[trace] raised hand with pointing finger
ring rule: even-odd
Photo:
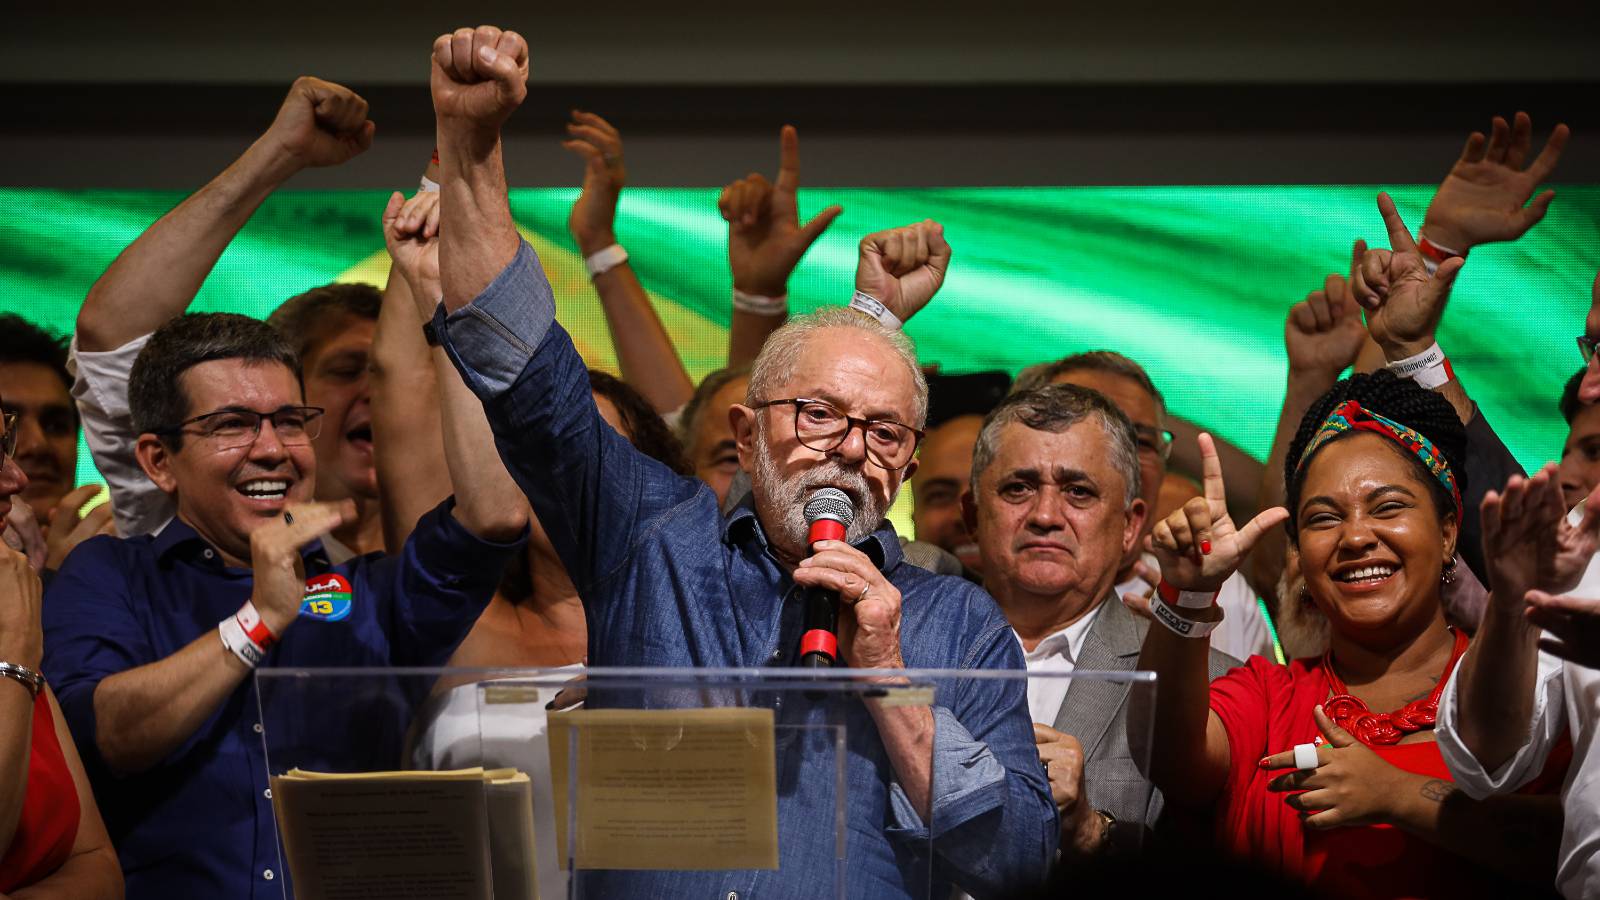
[[[786,293],[788,278],[809,248],[842,212],[842,206],[828,206],[804,225],[799,220],[797,194],[800,183],[800,169],[798,135],[794,126],[785,125],[780,134],[780,164],[776,181],[770,182],[761,174],[753,173],[726,186],[718,199],[719,212],[729,224],[729,257],[735,289],[753,295],[776,297]]]
[[[1212,437],[1203,431],[1198,437],[1202,459],[1204,496],[1192,499],[1157,525],[1148,540],[1160,566],[1162,580],[1181,591],[1216,592],[1239,567],[1250,550],[1265,532],[1289,518],[1287,510],[1280,506],[1264,510],[1241,528],[1236,528],[1229,514],[1220,461]]]
[[[1367,250],[1354,272],[1352,289],[1355,297],[1365,310],[1368,332],[1391,362],[1423,352],[1433,345],[1439,323],[1443,315],[1451,287],[1464,262],[1459,256],[1446,259],[1431,273],[1417,244],[1388,194],[1380,192],[1377,203],[1387,230],[1392,249],[1372,248]]]

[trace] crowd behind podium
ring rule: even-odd
[[[837,596],[836,662],[892,685],[904,669],[1018,670],[1056,678],[963,681],[927,705],[796,697],[773,711],[786,724],[848,723],[843,842],[850,897],[1041,897],[1107,881],[1144,891],[1170,858],[1230,860],[1220,891],[1301,890],[1347,897],[1600,895],[1600,566],[1600,277],[1559,397],[1535,398],[1571,427],[1553,462],[1529,475],[1510,454],[1438,340],[1453,284],[1480,245],[1520,240],[1558,200],[1546,187],[1570,135],[1559,123],[1541,137],[1523,112],[1469,135],[1418,223],[1377,193],[1370,227],[1387,235],[1283,289],[1287,380],[1265,464],[1168,411],[1160,385],[1206,377],[1207,347],[1194,346],[1189,371],[1150,370],[1115,345],[1040,360],[1020,372],[953,376],[925,371],[903,327],[937,297],[960,252],[931,219],[861,235],[854,284],[837,284],[838,305],[790,317],[788,279],[841,208],[802,220],[799,132],[779,131],[776,172],[734,179],[719,195],[732,279],[727,365],[696,383],[687,373],[614,227],[628,172],[621,132],[598,112],[573,110],[563,143],[584,171],[568,226],[599,295],[622,377],[589,369],[559,319],[553,287],[510,216],[501,129],[527,95],[529,48],[516,32],[484,25],[437,37],[428,63],[438,147],[410,188],[375,210],[392,263],[386,285],[328,284],[284,300],[266,320],[187,309],[221,255],[264,200],[305,168],[353,165],[376,139],[366,100],[346,87],[306,75],[292,83],[276,117],[233,163],[147,228],[86,292],[72,335],[52,335],[14,314],[0,315],[0,520],[0,898],[282,897],[285,889],[254,672],[275,666],[535,668],[571,674],[576,705],[587,667],[793,668],[810,648],[807,596]],[[752,872],[596,870],[572,874],[584,896],[809,897],[836,861],[791,836],[832,814],[803,789],[779,796],[780,867]],[[473,686],[442,682],[413,705],[409,758],[439,769],[471,762]],[[854,512],[841,540],[810,541],[804,506],[823,487],[844,492]],[[378,739],[326,710],[305,709],[300,725],[333,742]],[[110,495],[73,484],[80,432]],[[914,534],[898,534],[886,515],[902,488],[913,495]],[[1153,693],[1071,672],[1156,672]],[[537,716],[505,739],[539,741],[546,724]]]

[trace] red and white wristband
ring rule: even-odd
[[[1213,606],[1218,594],[1213,592],[1182,591],[1162,580],[1150,600],[1152,613],[1158,622],[1182,637],[1197,639],[1207,637],[1222,621],[1199,622],[1180,615],[1173,609],[1173,605],[1185,609],[1205,609]]]
[[[1387,368],[1399,377],[1411,379],[1424,388],[1431,389],[1444,385],[1455,377],[1449,360],[1436,341],[1431,347],[1419,354],[1400,360],[1388,363]]]
[[[1466,258],[1466,253],[1436,244],[1426,237],[1419,234],[1418,249],[1422,256],[1424,264],[1430,276],[1434,273],[1443,262],[1451,258]]]
[[[276,642],[276,638],[262,620],[253,602],[247,600],[237,613],[220,621],[218,628],[223,645],[249,667],[254,668],[262,662],[268,649]]]

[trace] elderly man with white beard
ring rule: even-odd
[[[591,398],[585,366],[556,316],[552,290],[532,249],[519,238],[508,209],[499,128],[526,95],[527,47],[516,33],[481,26],[440,37],[435,44],[431,77],[442,175],[441,260],[444,298],[430,326],[484,406],[502,458],[529,500],[582,595],[588,619],[591,666],[792,666],[800,652],[805,588],[820,587],[839,593],[838,654],[843,665],[894,674],[907,668],[1022,669],[1022,657],[1005,619],[989,596],[962,579],[936,576],[906,563],[884,513],[910,472],[927,405],[925,385],[906,337],[870,317],[842,308],[791,322],[772,336],[755,363],[746,401],[730,409],[741,465],[752,474],[752,496],[724,519],[711,489],[646,457],[603,422]],[[777,753],[780,867],[772,871],[579,871],[585,893],[609,896],[811,897],[820,873],[845,872],[850,897],[948,896],[952,883],[979,897],[1001,895],[1043,879],[1056,849],[1058,824],[1046,777],[1034,749],[1024,686],[1020,681],[965,679],[938,693],[933,705],[898,705],[876,699],[787,697],[772,704],[781,726],[846,726],[845,858],[835,848],[832,762],[782,746]],[[844,540],[809,545],[801,505],[824,485],[844,491],[858,512]]]

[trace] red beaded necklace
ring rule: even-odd
[[[1432,728],[1435,724],[1440,696],[1455,666],[1466,650],[1469,642],[1467,634],[1451,626],[1456,641],[1451,658],[1433,691],[1425,698],[1413,701],[1393,712],[1377,714],[1371,712],[1365,702],[1353,696],[1334,670],[1329,649],[1323,657],[1323,667],[1334,695],[1323,704],[1324,710],[1334,723],[1367,745],[1395,745],[1406,734]]]

